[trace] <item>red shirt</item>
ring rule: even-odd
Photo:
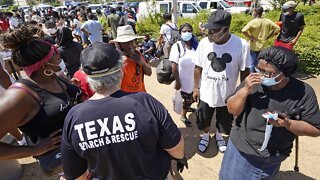
[[[9,20],[7,18],[4,18],[0,19],[0,27],[2,31],[7,31],[10,27]]]
[[[86,80],[87,75],[83,72],[83,71],[79,70],[74,74],[74,78],[78,79],[80,82],[80,88],[82,92],[82,98],[80,99],[85,100],[86,100],[90,98],[90,97],[94,95],[95,92],[91,89],[87,81]]]

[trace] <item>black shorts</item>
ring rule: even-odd
[[[230,133],[233,121],[233,115],[231,115],[228,111],[226,106],[213,108],[211,107],[206,103],[200,100],[197,111],[196,112],[197,122],[197,126],[199,130],[202,130],[211,125],[211,121],[214,114],[215,114],[216,126],[216,127],[219,131],[229,135]]]
[[[188,109],[186,110],[190,109],[191,106],[194,101],[193,98],[193,92],[189,93],[188,93],[181,91],[181,95],[183,99],[183,109]]]

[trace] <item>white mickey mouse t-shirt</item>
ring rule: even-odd
[[[193,49],[189,50],[188,48],[184,48],[181,42],[179,41],[172,46],[170,55],[169,60],[178,64],[179,77],[180,79],[181,84],[181,88],[180,90],[184,92],[189,93],[193,92],[194,84],[194,73],[195,65],[193,61],[193,59],[195,55],[195,50]],[[180,51],[180,55],[179,52],[178,48],[177,46],[179,42]]]
[[[195,65],[202,68],[201,80],[200,93],[200,100],[207,103],[211,107],[218,107],[227,106],[225,101],[227,97],[234,93],[236,86],[237,80],[239,76],[239,72],[244,70],[250,67],[251,60],[250,51],[248,44],[245,40],[236,36],[232,34],[230,39],[226,43],[222,45],[218,45],[214,43],[209,42],[208,38],[202,39],[198,46],[194,60]]]

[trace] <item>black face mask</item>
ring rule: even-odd
[[[217,43],[221,41],[227,36],[230,34],[229,31],[229,29],[227,28],[222,28],[220,31],[213,34],[208,34],[208,37],[210,42],[214,42]]]

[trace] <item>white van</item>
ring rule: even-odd
[[[53,6],[45,4],[39,4],[39,5],[34,8],[36,8],[40,10],[41,11],[45,10],[46,11],[50,9],[51,8],[53,8]]]
[[[102,12],[103,8],[101,4],[89,4],[88,7],[91,8],[91,12],[95,14],[97,9],[100,9]]]
[[[138,21],[150,15],[150,14],[161,13],[172,13],[173,8],[172,1],[156,1],[152,2],[140,2],[139,5],[138,11],[136,16]],[[177,4],[177,11],[178,17],[186,18],[191,17],[195,17],[196,15],[201,9],[195,2],[189,1],[178,1]]]
[[[231,7],[228,3],[223,0],[199,0],[201,1],[197,1],[197,3],[202,9],[206,9],[210,11],[211,12],[216,11],[218,9],[222,9],[231,13],[231,14],[240,13],[245,13],[249,11],[251,9],[247,7]]]

